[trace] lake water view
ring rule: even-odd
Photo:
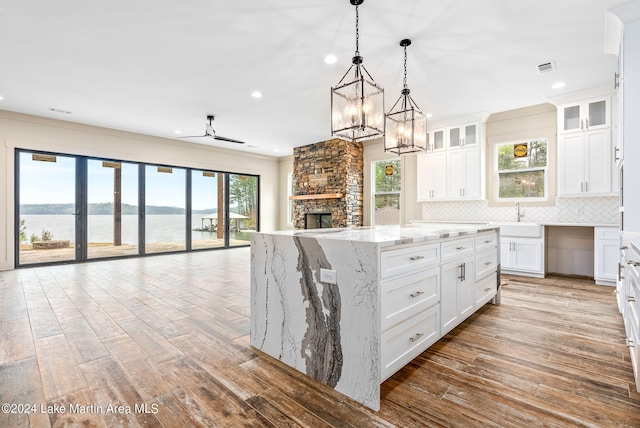
[[[55,240],[69,240],[75,243],[75,215],[22,215],[20,219],[24,219],[26,228],[25,233],[28,241],[32,234],[40,238],[43,230],[50,230]],[[185,215],[147,215],[146,239],[148,243],[178,241],[184,240],[185,222]],[[88,215],[88,242],[93,243],[101,242],[106,243],[113,242],[113,217],[109,215]],[[138,245],[138,215],[122,215],[122,244]],[[215,233],[191,231],[193,241],[215,238]],[[194,214],[192,218],[192,228],[198,228],[202,227],[201,219],[204,214]],[[205,226],[209,224],[207,219]]]

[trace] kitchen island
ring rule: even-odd
[[[487,302],[499,303],[499,228],[487,225],[449,227],[445,229],[416,225],[401,227],[373,227],[284,231],[251,234],[251,345],[259,350],[375,410],[379,410],[381,383],[421,353]]]

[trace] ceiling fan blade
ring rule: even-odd
[[[210,135],[206,134],[202,135],[198,135],[186,136],[179,136],[175,138],[197,138],[206,137],[210,137]]]
[[[245,142],[243,141],[233,139],[220,136],[214,135],[213,139],[223,141],[240,144],[245,144]]]

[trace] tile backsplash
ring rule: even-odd
[[[617,224],[619,216],[619,199],[616,195],[612,197],[571,198],[556,198],[556,205],[551,207],[524,207],[520,209],[526,214],[521,221],[530,222],[564,223],[613,224]],[[422,220],[433,221],[516,221],[515,203],[512,207],[489,207],[487,199],[480,201],[457,201],[427,202],[422,204]]]

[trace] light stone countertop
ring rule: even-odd
[[[640,254],[640,232],[622,232],[622,234],[623,238],[627,240],[632,246],[635,251]]]
[[[290,230],[267,232],[265,234],[305,237],[320,239],[367,242],[374,243],[382,246],[398,245],[436,240],[459,236],[471,235],[489,231],[497,230],[496,226],[484,224],[471,225],[466,223],[455,226],[447,225],[447,228],[439,225],[433,227],[425,225],[358,227],[322,229]]]

